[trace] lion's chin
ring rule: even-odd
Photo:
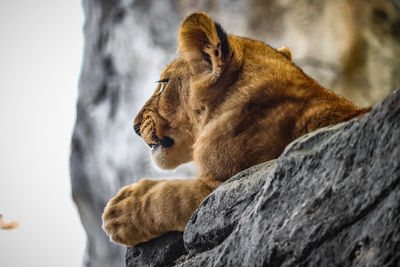
[[[176,143],[168,148],[161,146],[156,147],[151,150],[151,156],[153,164],[162,169],[167,170],[172,170],[176,169],[180,165],[192,161],[191,152],[191,147],[192,146],[180,143]]]
[[[160,146],[156,146],[158,147],[152,148],[151,153],[152,162],[159,168],[166,170],[171,170],[175,169],[181,164],[177,160],[170,156],[169,150],[170,150],[174,149],[172,147],[168,148],[164,148]]]

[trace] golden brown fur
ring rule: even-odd
[[[108,203],[103,216],[105,230],[115,242],[131,246],[147,241],[169,231],[183,231],[185,226],[191,215],[205,197],[219,185],[235,174],[249,167],[278,157],[289,143],[304,134],[325,126],[342,122],[366,113],[370,109],[360,109],[341,97],[324,88],[306,74],[291,61],[291,52],[286,47],[276,50],[261,42],[232,35],[226,35],[220,26],[204,13],[194,13],[185,19],[180,28],[178,50],[182,55],[167,66],[161,75],[161,79],[169,82],[161,82],[153,95],[147,102],[135,119],[135,130],[149,146],[154,147],[152,154],[153,161],[160,167],[166,169],[173,169],[186,162],[193,161],[198,169],[198,178],[183,180],[144,180],[124,188]]]

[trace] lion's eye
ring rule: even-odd
[[[161,86],[160,90],[159,90],[158,94],[161,94],[164,90],[166,87],[169,80],[170,79],[163,79],[156,82],[158,83],[162,83]]]

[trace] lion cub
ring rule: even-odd
[[[106,205],[103,216],[103,227],[113,241],[129,246],[133,246],[161,235],[169,231],[183,231],[191,215],[203,200],[219,185],[237,173],[249,167],[278,157],[289,143],[301,136],[319,128],[349,120],[367,113],[370,109],[359,108],[343,98],[324,88],[306,74],[291,61],[291,51],[286,48],[276,50],[262,42],[225,33],[221,26],[204,13],[194,13],[186,18],[180,26],[178,51],[182,54],[167,66],[161,75],[158,87],[134,120],[134,130],[151,149],[151,156],[156,165],[164,169],[173,169],[186,162],[193,161],[198,168],[198,177],[184,180],[144,180],[124,188]]]

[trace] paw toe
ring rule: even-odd
[[[129,197],[133,192],[132,188],[126,187],[122,189],[121,189],[119,193],[112,199],[111,198],[110,204],[114,204],[119,202]]]
[[[115,205],[105,209],[103,216],[103,220],[111,220],[120,216],[124,213],[123,212],[122,208],[119,207]]]

